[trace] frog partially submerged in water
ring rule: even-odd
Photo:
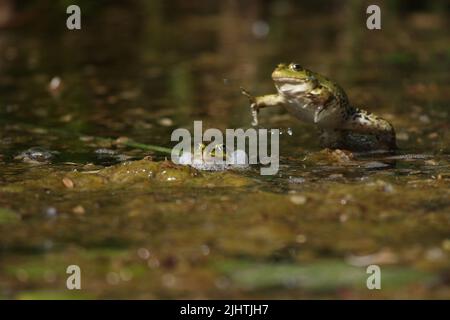
[[[273,72],[272,78],[279,93],[254,97],[241,87],[242,93],[250,99],[253,118],[253,126],[258,124],[257,114],[260,109],[268,107],[282,106],[298,119],[316,125],[320,132],[320,142],[322,147],[333,148],[339,148],[357,151],[373,151],[377,150],[390,151],[397,149],[395,131],[393,127],[388,121],[361,109],[355,107],[351,105],[345,92],[339,85],[323,76],[306,69],[295,63],[288,64],[279,64]]]

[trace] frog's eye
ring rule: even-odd
[[[303,69],[301,66],[301,65],[294,63],[293,62],[290,66],[290,68],[294,71],[299,71]]]

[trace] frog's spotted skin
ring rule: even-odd
[[[321,75],[306,69],[294,63],[288,65],[282,64],[277,66],[272,75],[278,93],[269,95],[254,97],[243,89],[242,93],[249,97],[254,117],[254,124],[257,125],[257,112],[262,108],[276,106],[283,106],[292,114],[300,120],[317,125],[320,131],[320,142],[323,147],[338,148],[344,148],[352,150],[396,150],[395,130],[389,122],[364,110],[351,106],[344,90],[336,83]]]

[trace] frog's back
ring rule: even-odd
[[[339,101],[343,107],[349,107],[349,103],[347,95],[341,86],[340,87],[337,83],[330,79],[324,76],[319,74],[315,74],[316,78],[318,79],[320,84],[325,87],[331,92],[332,92]]]

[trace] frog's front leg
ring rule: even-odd
[[[241,86],[241,91],[243,95],[247,96],[251,104],[250,106],[252,113],[253,120],[251,125],[255,126],[258,125],[258,113],[260,109],[268,107],[282,106],[285,102],[284,98],[277,94],[273,94],[255,97],[243,88]]]

